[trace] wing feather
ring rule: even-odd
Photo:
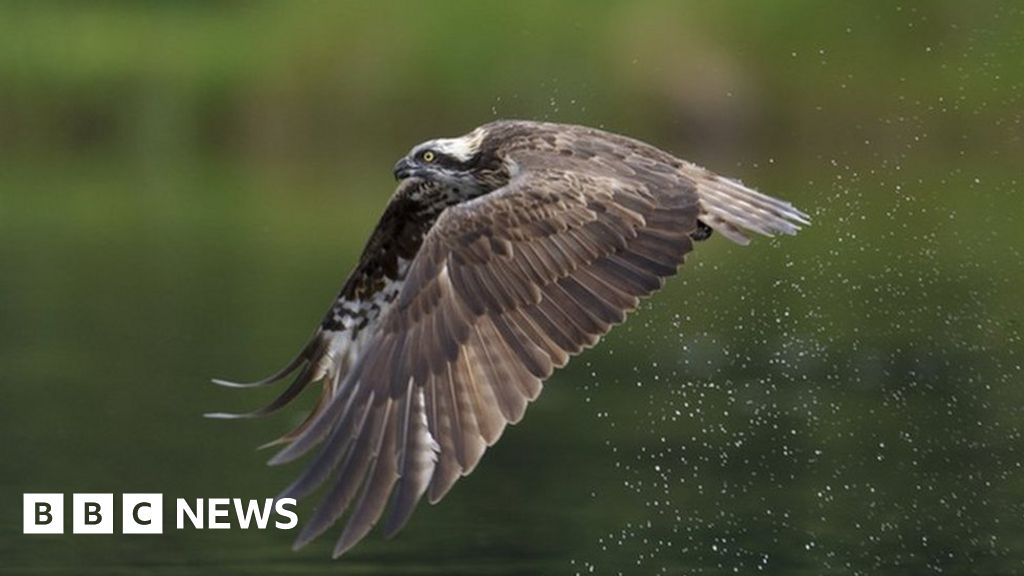
[[[386,409],[382,409],[380,405],[374,405],[368,411],[367,418],[357,436],[355,444],[348,454],[336,475],[333,487],[314,512],[312,517],[302,529],[294,544],[294,548],[299,548],[326,531],[345,512],[369,471],[372,457],[382,441],[387,428],[385,424]],[[383,403],[390,407],[391,402],[390,398],[384,398]],[[369,398],[368,403],[378,402],[373,398]]]
[[[462,433],[458,427],[457,418],[452,398],[450,380],[450,365],[443,374],[433,375],[431,382],[427,386],[430,408],[428,413],[433,417],[428,420],[428,427],[438,444],[437,465],[429,483],[427,496],[430,503],[436,503],[443,497],[461,475],[463,469],[458,456],[461,449],[459,444]]]
[[[333,556],[337,558],[352,547],[370,531],[382,514],[393,487],[399,478],[397,466],[396,450],[398,433],[403,426],[398,417],[405,414],[404,405],[408,402],[404,397],[397,400],[390,400],[382,410],[385,414],[382,421],[382,428],[379,440],[375,443],[369,444],[370,452],[365,456],[368,473],[365,477],[351,480],[350,484],[354,486],[362,484],[362,493],[334,549]]]
[[[553,370],[550,357],[526,334],[512,321],[511,314],[491,317],[491,321],[501,337],[518,360],[532,376],[539,378],[547,378]]]
[[[356,407],[356,413],[349,417],[344,419],[336,426],[329,439],[325,442],[322,450],[297,479],[279,494],[278,498],[302,498],[322,484],[337,467],[350,450],[358,434],[364,429],[366,420],[374,406],[370,397],[360,406]]]
[[[408,411],[404,418],[406,423],[399,459],[400,467],[398,473],[403,480],[392,494],[388,514],[382,526],[386,536],[390,537],[403,527],[411,515],[416,505],[426,492],[438,464],[437,453],[440,447],[429,431],[431,425],[427,415],[427,404],[425,388],[410,388],[411,394]]]
[[[490,321],[486,320],[477,324],[472,347],[477,354],[477,365],[482,367],[480,377],[474,379],[478,389],[491,389],[502,418],[496,418],[497,427],[484,436],[489,446],[498,440],[505,424],[518,422],[525,410],[526,400],[516,388],[516,378],[521,377],[514,369],[508,358],[509,352]]]
[[[459,462],[466,474],[475,467],[487,446],[499,437],[504,426],[494,393],[489,384],[483,381],[482,364],[483,360],[478,356],[478,348],[472,345],[465,348],[463,353],[451,367],[449,378],[449,385],[455,397],[461,420],[461,426]]]
[[[517,310],[507,314],[507,319],[511,324],[515,325],[522,335],[530,340],[537,348],[545,353],[550,360],[553,368],[564,366],[568,361],[569,356],[563,348],[557,345],[551,335],[544,333],[540,326],[530,318],[527,310]]]

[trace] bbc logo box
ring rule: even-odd
[[[64,523],[63,510],[64,496],[60,493],[25,493],[23,497],[23,534],[64,534]]]
[[[73,505],[72,512],[72,529],[74,534],[113,534],[114,524],[112,515],[113,511],[113,494],[75,493],[72,498]]]
[[[114,494],[76,493],[72,495],[71,512],[73,534],[113,534],[115,523]],[[59,493],[31,493],[23,495],[23,534],[63,534],[65,516],[64,495]],[[161,534],[163,530],[162,503],[162,494],[155,493],[137,494],[125,493],[121,499],[121,533],[126,534]]]
[[[124,493],[122,497],[122,505],[121,510],[123,534],[163,534],[163,520],[162,509],[163,495],[159,493]]]

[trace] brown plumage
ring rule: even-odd
[[[418,146],[396,165],[396,177],[402,180],[356,267],[311,340],[295,360],[270,378],[244,386],[271,384],[298,370],[295,382],[269,407],[243,416],[262,415],[280,409],[312,382],[324,382],[319,404],[301,426],[276,442],[285,445],[270,463],[288,462],[320,447],[304,471],[280,496],[301,498],[323,485],[326,493],[296,539],[297,548],[325,531],[347,512],[349,517],[334,550],[337,557],[363,538],[384,514],[384,532],[390,536],[402,527],[424,494],[432,503],[440,500],[460,477],[469,474],[507,426],[519,421],[552,372],[606,333],[674,273],[694,244],[714,231],[745,245],[745,230],[767,235],[795,233],[809,219],[789,204],[761,194],[641,142],[592,128],[520,121],[491,122],[461,138],[432,140]]]

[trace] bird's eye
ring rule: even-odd
[[[436,158],[436,154],[432,151],[428,150],[422,153],[421,157],[423,161],[428,163],[433,162]]]

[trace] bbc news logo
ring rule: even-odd
[[[242,529],[272,527],[285,530],[293,529],[299,521],[294,509],[296,502],[294,498],[254,500],[245,500],[237,498],[199,498],[192,500],[177,498],[175,502],[175,528],[181,530],[190,527],[194,529],[229,529],[236,526]],[[113,534],[115,525],[114,493],[76,493],[72,495],[71,518],[72,534]],[[163,512],[163,495],[158,493],[126,493],[121,495],[120,518],[120,534],[162,534],[164,529]],[[25,493],[23,497],[23,534],[63,534],[65,529],[64,493]]]

